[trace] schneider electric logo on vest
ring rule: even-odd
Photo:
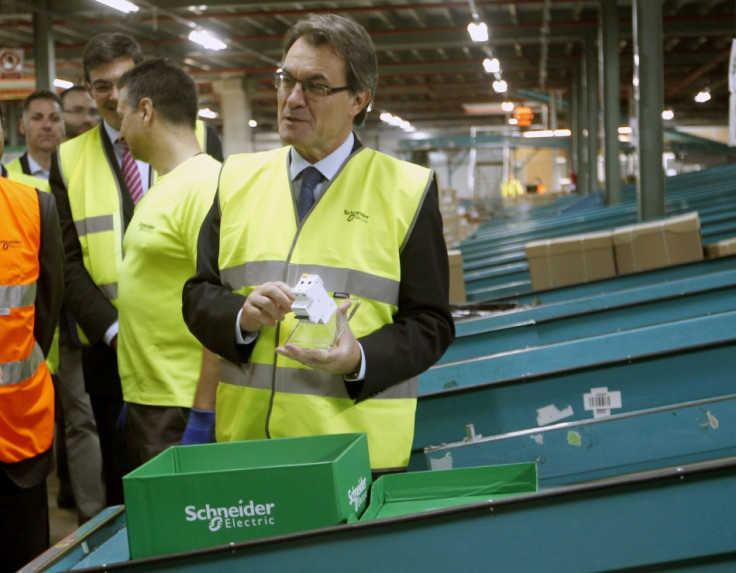
[[[223,528],[228,529],[247,527],[273,526],[277,523],[272,515],[275,505],[274,503],[257,504],[252,500],[246,503],[241,499],[237,505],[226,507],[214,507],[206,503],[204,507],[198,508],[194,505],[189,505],[184,508],[186,521],[193,522],[201,521],[208,522],[209,531],[215,532]]]

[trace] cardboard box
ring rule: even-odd
[[[705,245],[705,256],[708,258],[714,258],[736,254],[736,238],[730,238],[710,244]]]
[[[536,463],[511,464],[465,468],[391,474],[380,477],[371,488],[370,504],[359,521],[366,521],[458,506],[504,498],[538,491],[538,477]]]
[[[463,259],[461,250],[457,249],[448,251],[449,270],[450,277],[449,300],[450,304],[461,304],[467,302],[463,269]]]
[[[529,242],[525,247],[526,255],[529,261],[530,273],[533,289],[538,290],[587,282],[616,276],[616,270],[612,239],[610,231],[604,231]]]
[[[626,274],[696,261],[704,259],[698,212],[692,213],[651,222],[646,222],[613,229],[613,238],[618,274]]]
[[[135,559],[329,526],[356,520],[364,510],[372,480],[366,435],[361,433],[171,447],[123,478],[130,556]]]

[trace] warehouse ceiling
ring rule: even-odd
[[[215,82],[227,76],[244,76],[252,99],[252,114],[262,128],[273,128],[275,114],[275,93],[270,80],[281,56],[281,39],[289,26],[311,12],[335,12],[357,20],[371,33],[378,50],[380,81],[370,122],[374,125],[380,112],[387,111],[408,121],[419,129],[442,128],[462,131],[471,126],[503,126],[509,117],[499,108],[504,99],[533,107],[537,121],[544,117],[539,103],[553,96],[558,103],[559,127],[569,125],[566,109],[576,68],[587,45],[594,45],[600,18],[599,0],[507,0],[360,0],[283,2],[271,0],[237,2],[216,0],[202,5],[176,0],[136,1],[141,10],[128,16],[91,0],[0,0],[0,46],[25,50],[24,76],[34,74],[34,14],[50,21],[55,50],[57,78],[80,80],[80,54],[89,37],[102,31],[127,32],[138,39],[147,55],[172,57],[186,66],[199,83],[201,103],[217,110],[220,103]],[[736,38],[736,0],[662,0],[663,19],[664,101],[676,113],[673,122],[682,125],[728,125],[728,70],[732,39]],[[618,0],[621,112],[625,117],[631,109],[633,67],[632,0]],[[208,30],[229,44],[227,49],[216,52],[207,50],[187,39],[193,26]],[[502,79],[508,83],[507,95],[495,94],[491,86],[494,77],[484,71],[482,60],[490,55],[500,59]],[[489,26],[489,40],[484,43],[473,43],[466,28],[474,13]],[[22,97],[22,90],[13,90],[7,82],[0,85],[4,97]],[[700,90],[709,90],[712,100],[698,105],[693,98]]]

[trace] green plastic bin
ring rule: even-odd
[[[171,447],[123,478],[130,556],[135,559],[329,526],[356,520],[365,508],[372,479],[366,435],[361,433]]]
[[[377,479],[371,487],[370,504],[358,521],[365,521],[410,514],[498,499],[538,491],[538,479],[536,463],[519,463],[512,464],[441,470],[414,472],[386,475]]]

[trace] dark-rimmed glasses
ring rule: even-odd
[[[277,89],[285,93],[289,93],[295,88],[296,84],[301,84],[304,95],[322,98],[338,92],[349,90],[349,86],[335,87],[335,88],[310,80],[299,80],[283,71],[277,71],[274,76],[274,84]]]

